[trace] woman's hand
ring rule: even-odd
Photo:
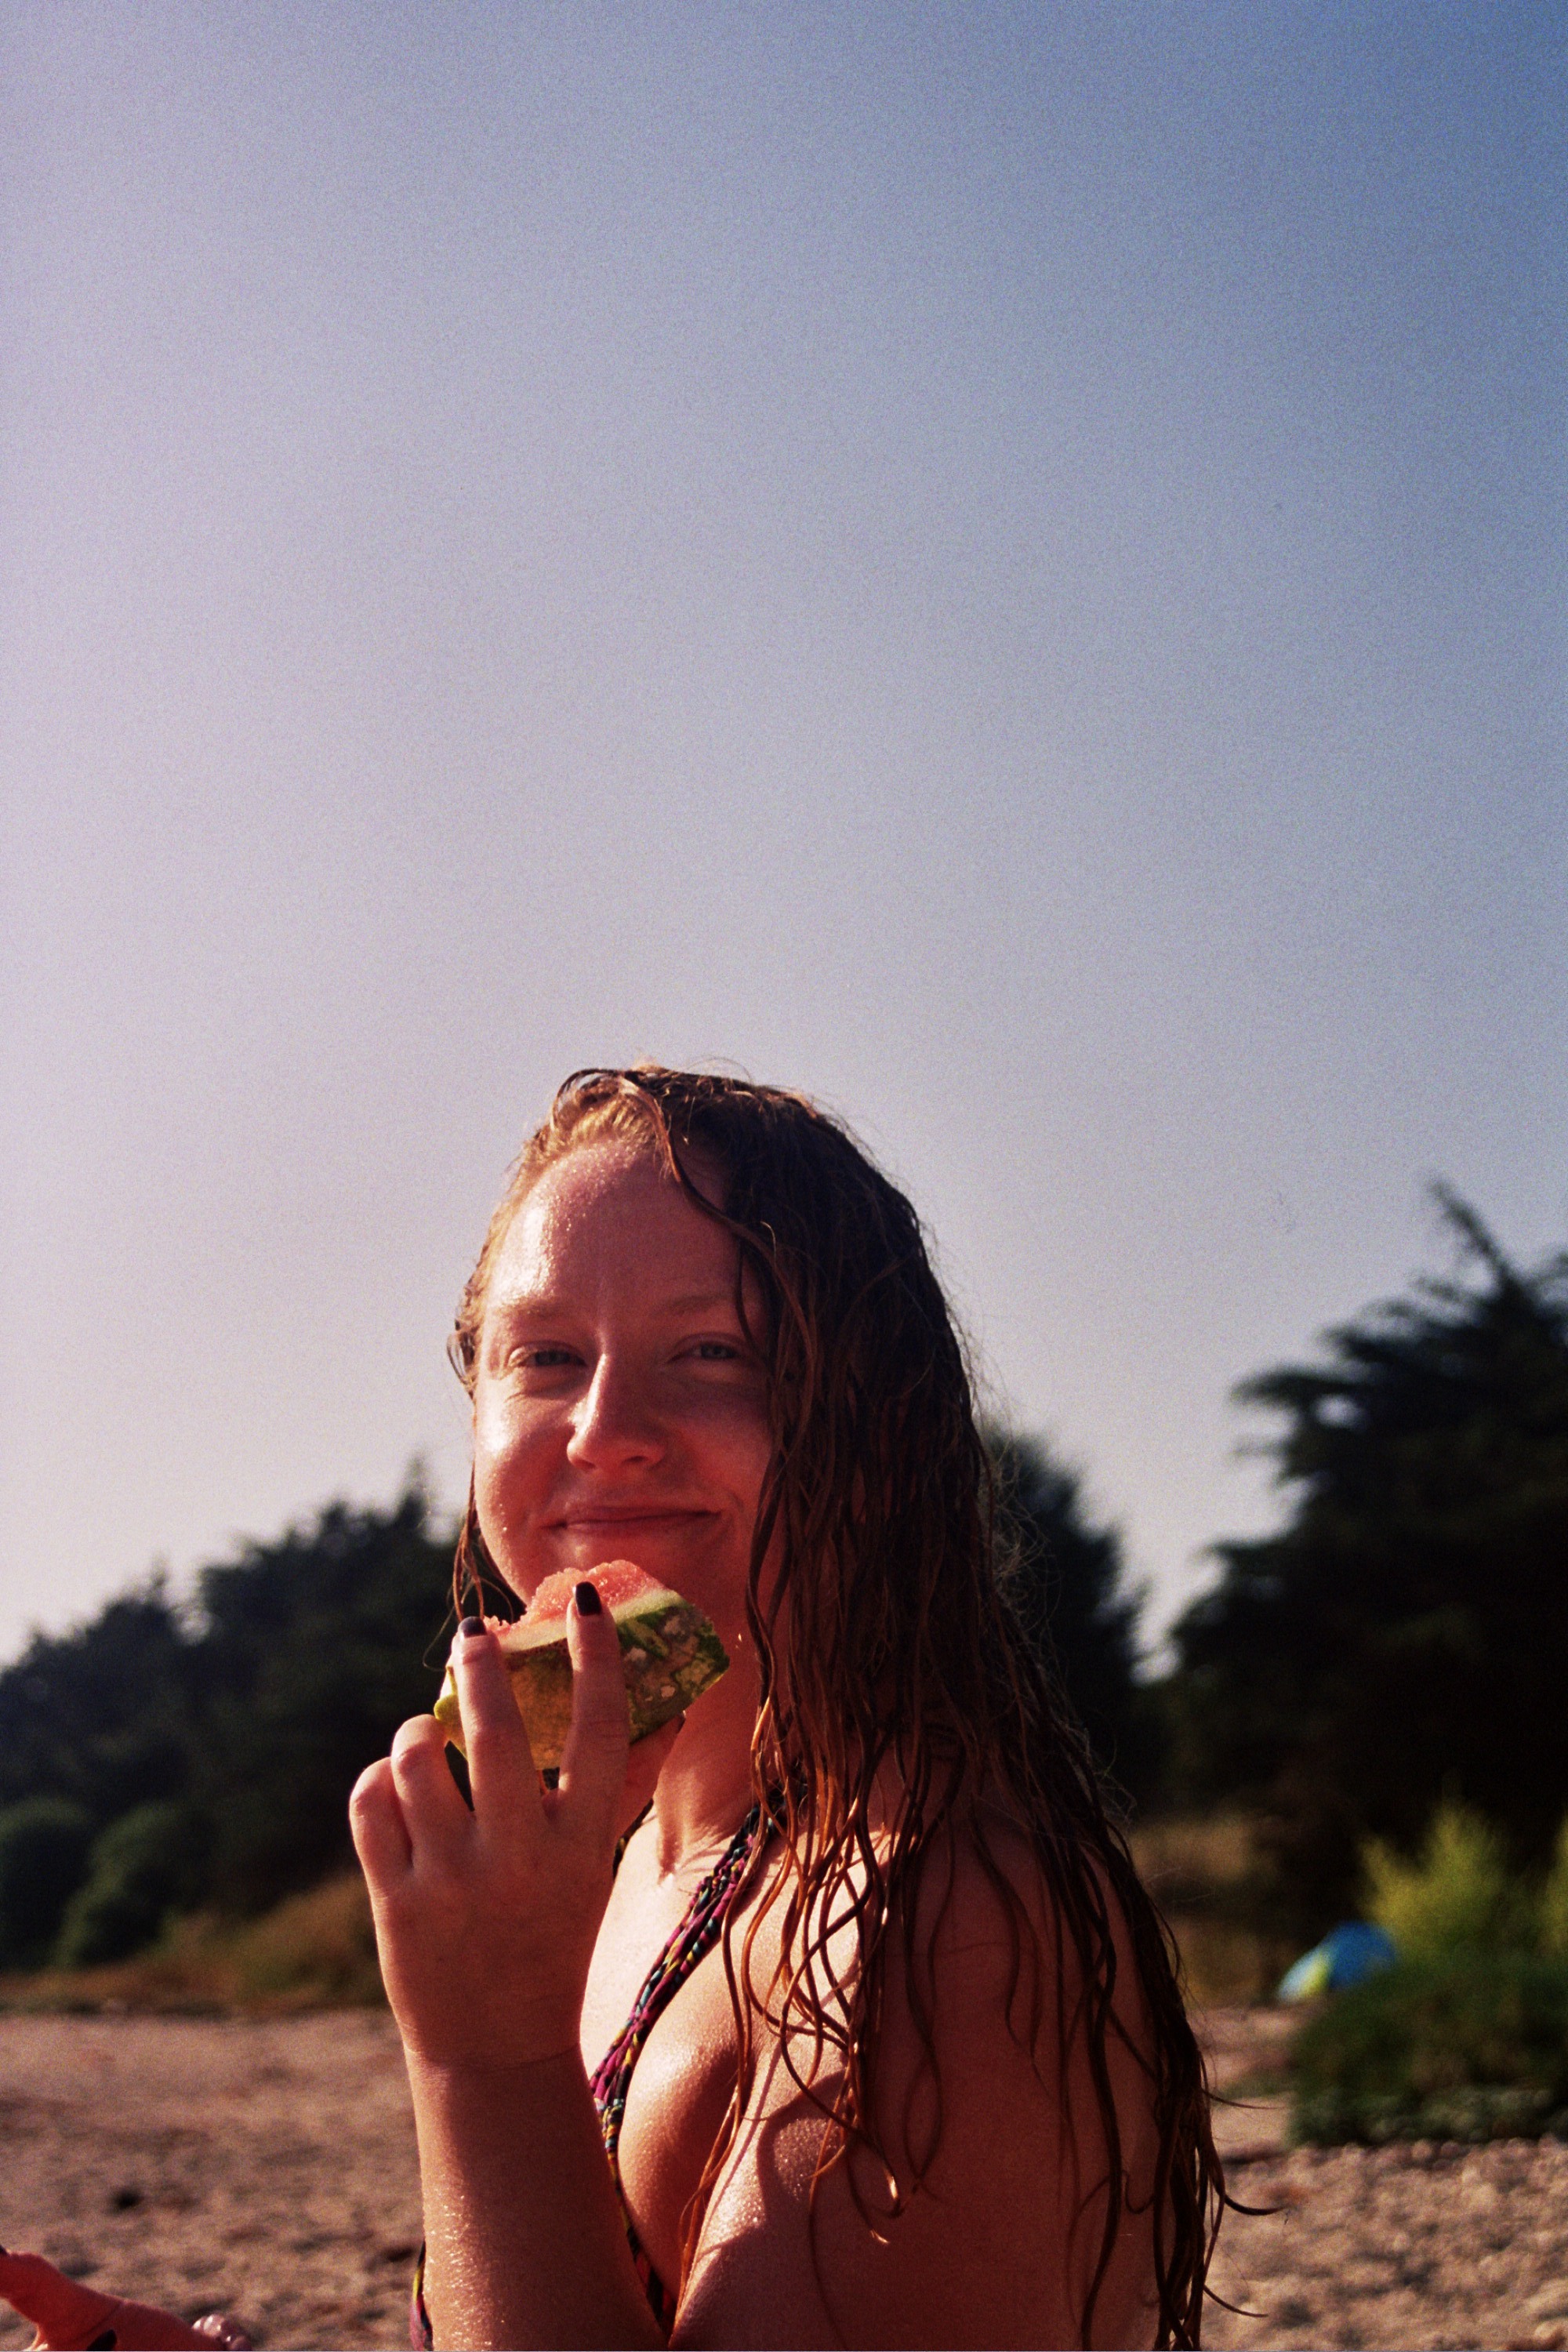
[[[647,1801],[679,1727],[673,1724],[628,1752],[627,1708],[617,1634],[592,1584],[580,1585],[567,1615],[566,1636],[574,1675],[573,1718],[555,1790],[543,1790],[493,1632],[466,1619],[452,1654],[473,1802],[467,1806],[446,1763],[444,1736],[433,1717],[416,1717],[398,1730],[390,1757],[367,1769],[354,1788],[350,1809],[354,1843],[368,1884],[386,1993],[410,2055],[436,2067],[514,2068],[576,2051],[587,1972],[610,1890],[616,1841]]]
[[[229,2347],[229,2352],[249,2352],[251,2339],[237,2323],[214,2313],[189,2324],[169,2311],[107,2294],[66,2276],[43,2258],[30,2253],[9,2253],[0,2248],[0,2296],[36,2326],[34,2352],[51,2347],[58,2352],[215,2352],[215,2347]]]

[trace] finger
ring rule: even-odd
[[[200,2316],[191,2324],[193,2333],[204,2344],[218,2347],[220,2352],[254,2352],[253,2341],[237,2321],[221,2313],[211,2313]]]
[[[412,1843],[414,1864],[417,1866],[420,1850],[445,1850],[466,1837],[470,1817],[446,1760],[446,1735],[434,1716],[422,1716],[405,1722],[395,1735],[389,1761],[405,1832]]]
[[[42,2257],[25,2252],[0,2254],[0,2295],[37,2328],[40,2345],[69,2343],[76,2333],[84,2343],[99,2332],[105,2318],[112,2312],[116,2299],[70,2279]]]
[[[121,2352],[152,2352],[154,2347],[161,2352],[211,2352],[215,2344],[247,2345],[250,2340],[240,2332],[223,2338],[204,2331],[199,2324],[188,2324],[171,2312],[124,2299],[116,2303],[110,2323],[113,2339]],[[93,2339],[102,2344],[110,2335],[107,2328]]]
[[[495,1635],[478,1620],[465,1620],[465,1625],[479,1625],[477,1633],[459,1630],[452,1652],[452,1669],[458,1697],[475,1817],[497,1822],[510,1813],[520,1822],[540,1819],[539,1778],[529,1738]]]
[[[630,1748],[618,1813],[617,1831],[622,1835],[646,1809],[653,1796],[658,1780],[686,1720],[682,1715]]]
[[[619,1834],[621,1796],[626,1775],[629,1740],[629,1710],[619,1641],[612,1616],[604,1609],[595,1587],[585,1581],[578,1586],[567,1613],[567,1641],[574,1671],[573,1712],[559,1775],[559,1792],[564,1807],[596,1836]]]
[[[350,1797],[349,1812],[352,1837],[363,1874],[373,1891],[391,1885],[412,1866],[412,1848],[394,1780],[390,1759],[383,1758],[363,1771]]]

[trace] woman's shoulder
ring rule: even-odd
[[[1091,2046],[1103,2019],[1120,2132],[1136,2137],[1152,2112],[1153,2026],[1130,1919],[1110,1854],[1079,1844],[1051,1865],[1039,1837],[1005,1804],[989,1803],[956,1819],[923,1861],[909,1907],[911,1931],[890,1938],[886,2029],[890,2043],[931,2044],[944,2078],[943,2094],[962,2095],[972,2082],[988,2098],[999,2084],[1030,2081],[1045,2099],[1040,2123],[1081,2140],[1100,2131]]]
[[[1048,2067],[1058,2018],[1068,2020],[1067,2042],[1097,1984],[1110,1995],[1106,2012],[1120,2038],[1147,2053],[1152,2030],[1123,1886],[1110,1847],[1064,1839],[1049,1860],[1044,1841],[1012,1803],[994,1798],[953,1811],[907,1855],[899,1855],[891,1830],[870,1840],[883,1884],[874,1888],[867,1864],[855,1859],[821,1891],[816,1909],[790,1926],[787,1896],[797,1874],[776,1848],[741,1906],[740,1922],[757,1915],[755,1950],[744,1974],[760,2042],[765,2046],[775,2020],[762,1990],[808,1949],[806,1985],[831,2011],[857,1983],[867,1915],[883,1914],[877,2031],[879,2044],[904,2026],[953,2046],[953,2060],[962,2067],[1001,2042]]]
[[[1101,2247],[1113,2143],[1142,2221],[1126,2224],[1104,2286],[1100,2322],[1115,2342],[1152,2339],[1152,2256],[1148,2224],[1157,2147],[1136,1973],[1108,1879],[1100,1880],[1117,1965],[1121,2029],[1101,2037],[1115,2122],[1109,2131],[1085,2033],[1084,1969],[1037,1843],[1005,1807],[976,1810],[930,1842],[908,1910],[888,1916],[873,2065],[866,2071],[863,2126],[837,2149],[824,2120],[844,2081],[830,2039],[819,2053],[804,2023],[763,2039],[742,2126],[709,2208],[677,2337],[685,2342],[764,2340],[743,2333],[758,2277],[766,2273],[772,2341],[1041,2343],[1076,2341]],[[846,1945],[829,1937],[818,1949],[825,2011]]]

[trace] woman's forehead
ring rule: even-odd
[[[732,1291],[736,1245],[726,1229],[696,1207],[654,1150],[617,1138],[584,1143],[544,1170],[518,1204],[502,1244],[490,1286],[491,1298],[585,1280],[635,1282],[638,1288],[677,1277]]]

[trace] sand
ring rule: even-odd
[[[384,2012],[341,2011],[268,2021],[141,2017],[0,2017],[0,2239],[10,2248],[41,2252],[75,2276],[190,2316],[217,2306],[239,2317],[266,2347],[406,2346],[407,2281],[420,2229],[417,2172],[405,2082],[395,2032]],[[31,2332],[19,2322],[0,2331],[0,2346],[25,2346]]]
[[[215,2305],[239,2316],[266,2347],[404,2346],[408,2269],[419,2229],[417,2180],[407,2099],[395,2035],[384,2013],[348,2011],[277,2020],[12,2016],[0,2018],[0,2236],[7,2245],[43,2252],[76,2276],[194,2315]],[[1269,2080],[1289,2021],[1271,2012],[1215,2011],[1202,2021],[1221,2083],[1253,2084],[1247,2104],[1222,2111],[1220,2127],[1238,2197],[1277,2211],[1227,2220],[1215,2284],[1257,2316],[1214,2312],[1205,2339],[1217,2347],[1568,2347],[1568,2147],[1553,2143],[1501,2143],[1485,2149],[1286,2150],[1283,2105]],[[0,2347],[25,2346],[31,2331],[20,2322],[0,2326]]]

